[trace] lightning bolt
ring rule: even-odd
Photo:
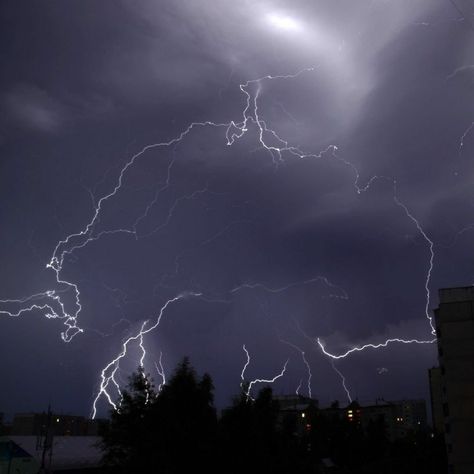
[[[272,378],[270,379],[257,378],[253,380],[249,383],[248,389],[246,393],[247,397],[251,397],[250,394],[253,385],[257,383],[273,383],[284,375],[286,371],[287,365],[289,361],[289,359],[287,359],[283,366],[281,372]]]
[[[458,157],[460,157],[464,146],[464,141],[466,138],[470,133],[474,127],[474,120],[467,128],[462,135],[459,142],[458,155]]]
[[[307,359],[306,358],[305,352],[299,347],[297,345],[283,339],[280,339],[281,342],[288,345],[293,348],[300,353],[301,356],[304,364],[306,366],[307,374],[308,374],[307,381],[307,390],[309,398],[312,398],[311,382],[312,378],[312,373],[310,365]],[[296,391],[297,394],[299,394],[299,390],[301,387],[301,381]]]
[[[427,244],[430,256],[424,285],[426,294],[425,315],[429,321],[433,335],[435,330],[429,312],[431,275],[434,263],[434,244],[410,210],[398,197],[395,179],[382,176],[373,176],[362,187],[359,183],[360,175],[355,165],[337,155],[338,147],[332,144],[317,153],[307,152],[291,144],[271,129],[260,115],[259,101],[265,82],[294,79],[303,74],[313,72],[316,68],[310,67],[288,75],[268,75],[239,84],[239,88],[246,100],[241,120],[220,123],[211,121],[193,122],[174,138],[167,141],[147,145],[131,156],[121,169],[113,189],[98,199],[90,191],[93,208],[92,217],[80,231],[68,235],[57,243],[46,267],[54,272],[57,285],[62,290],[48,290],[19,300],[0,300],[0,304],[20,306],[17,310],[0,309],[0,314],[16,317],[33,310],[41,310],[47,318],[62,319],[66,328],[61,334],[63,342],[69,342],[84,330],[77,325],[82,308],[80,291],[76,282],[64,280],[61,275],[67,256],[97,240],[119,234],[128,234],[136,239],[150,236],[169,224],[178,206],[184,201],[193,199],[209,191],[208,186],[178,198],[170,208],[164,222],[145,234],[139,234],[138,229],[147,218],[162,193],[169,187],[174,159],[168,164],[166,182],[156,189],[153,198],[146,206],[130,228],[96,230],[103,209],[121,190],[128,171],[149,151],[173,147],[185,139],[193,130],[209,127],[223,129],[227,145],[230,146],[243,137],[252,125],[257,129],[259,146],[269,154],[276,167],[284,160],[285,156],[300,159],[335,159],[347,166],[354,174],[354,188],[358,194],[366,192],[376,180],[387,180],[393,184],[393,200],[413,223]],[[113,401],[110,389],[121,394],[120,385],[116,379],[121,361],[127,356],[128,347],[135,343],[141,352],[139,366],[143,368],[147,353],[143,337],[158,327],[164,312],[170,304],[190,296],[203,296],[199,293],[184,292],[168,300],[160,310],[155,322],[150,325],[148,320],[142,323],[139,331],[125,340],[118,355],[103,368],[100,374],[100,386],[93,403],[92,416],[96,417],[98,400],[103,398],[116,410],[120,405]],[[414,343],[421,344],[433,343],[434,339],[429,341],[419,340],[389,339],[379,344],[368,344],[350,349],[346,353],[337,355],[329,353],[318,337],[317,341],[324,355],[333,359],[339,359],[369,348],[379,349],[393,342],[408,344]],[[247,283],[231,290],[230,295],[245,288],[261,288],[272,293],[279,293],[292,287],[271,288],[262,284],[251,284]],[[247,392],[248,397],[255,383],[272,383],[284,375],[289,360],[287,360],[280,373],[271,379],[255,379],[249,384]],[[339,290],[333,297],[348,299],[347,294],[324,278],[319,276],[314,279],[304,281],[303,285],[318,280],[323,281],[330,287]],[[72,292],[74,301],[70,310],[62,300],[61,293]],[[242,380],[251,358],[244,345],[247,361],[241,373]],[[474,125],[474,121],[462,137],[460,151],[465,137]],[[310,368],[304,356],[304,352],[300,350],[305,364],[310,374]],[[308,377],[308,391],[310,391],[310,377]]]
[[[158,365],[155,361],[154,363],[155,367],[158,374],[161,378],[161,382],[159,386],[158,387],[158,393],[160,392],[162,388],[166,383],[166,375],[163,367],[162,360],[162,351],[160,351],[160,355]]]
[[[299,392],[301,388],[303,380],[304,379],[300,379],[300,380],[295,392],[296,395],[299,396]]]
[[[252,398],[250,394],[253,386],[257,383],[273,383],[284,375],[286,371],[288,363],[289,363],[289,359],[287,359],[283,366],[283,367],[280,373],[270,379],[257,378],[249,382],[247,389],[245,393],[247,399]],[[242,346],[242,347],[246,355],[246,361],[243,368],[241,373],[241,377],[242,381],[241,386],[243,388],[245,381],[244,375],[247,368],[250,363],[250,355],[245,345]]]
[[[430,287],[431,276],[434,265],[434,260],[435,256],[434,251],[434,243],[427,235],[421,226],[419,221],[411,214],[406,205],[401,202],[395,194],[394,199],[395,203],[402,208],[407,216],[415,225],[419,232],[428,244],[430,256],[429,260],[428,269],[426,274],[425,283],[426,300],[425,301],[425,315],[429,322],[431,328],[431,332],[434,336],[436,332],[432,319],[429,313],[430,299],[430,292],[429,285]],[[396,181],[394,181],[395,192],[396,190]]]
[[[93,402],[92,417],[94,419],[97,413],[97,404],[100,398],[104,397],[109,404],[117,411],[117,405],[113,400],[109,392],[109,385],[112,383],[121,395],[120,387],[115,377],[120,365],[121,360],[127,356],[128,347],[134,342],[138,341],[138,345],[141,350],[140,367],[143,367],[144,362],[146,355],[146,350],[143,344],[143,337],[158,327],[165,312],[169,305],[186,298],[191,297],[198,297],[202,295],[199,293],[186,292],[178,295],[168,300],[160,309],[155,321],[152,325],[148,325],[148,320],[143,322],[138,333],[126,339],[122,345],[122,349],[120,353],[103,368],[100,375],[101,379],[98,392]]]
[[[348,398],[350,404],[352,400],[350,393],[346,384],[346,380],[344,374],[335,366],[333,358],[329,358],[332,367],[335,372],[337,373],[341,380],[342,386]],[[298,322],[296,322],[296,325],[299,332],[310,342],[312,346],[316,346],[316,341],[304,332],[300,326]],[[309,366],[308,369],[309,371]]]
[[[406,339],[402,339],[398,338],[388,339],[382,343],[374,344],[371,343],[360,346],[356,346],[352,348],[341,354],[336,355],[329,352],[325,349],[325,346],[321,340],[317,337],[316,341],[319,346],[324,354],[329,357],[333,359],[337,360],[345,358],[354,353],[361,352],[367,349],[373,349],[386,348],[390,344],[394,343],[409,344],[431,344],[436,342],[436,338],[431,340]]]
[[[339,376],[341,378],[341,382],[349,402],[350,403],[352,403],[352,398],[349,390],[346,384],[346,380],[344,375],[335,365],[334,360],[331,360],[331,365],[334,370]]]
[[[241,378],[242,382],[241,383],[241,388],[245,382],[245,380],[244,375],[247,368],[250,363],[250,356],[245,344],[242,347],[242,348],[246,355],[246,361],[241,372]]]

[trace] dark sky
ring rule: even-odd
[[[11,0],[0,5],[0,194],[1,198],[0,293],[0,304],[0,412],[43,410],[50,401],[56,410],[88,415],[100,387],[100,371],[120,353],[124,340],[138,334],[145,320],[154,325],[165,302],[185,292],[190,295],[168,305],[158,327],[144,336],[145,368],[159,382],[155,365],[161,358],[167,376],[186,354],[199,372],[209,371],[215,380],[217,405],[224,406],[238,390],[248,348],[251,359],[245,373],[247,380],[275,377],[289,357],[286,373],[274,384],[275,393],[308,393],[308,371],[300,349],[311,367],[311,394],[325,404],[334,399],[347,400],[340,376],[314,340],[319,337],[329,351],[338,355],[356,346],[380,343],[389,338],[431,340],[431,329],[425,313],[427,277],[431,308],[437,307],[437,288],[473,284],[474,175],[474,15],[469,0],[325,0],[311,1],[149,0],[32,2]],[[426,397],[428,368],[436,363],[436,345],[393,344],[379,350],[367,349],[333,363],[344,377],[351,396],[362,400]],[[193,122],[242,123],[246,101],[245,90],[251,97],[246,134],[228,147],[225,127],[195,127],[178,143],[150,148],[119,174],[145,146],[173,140]],[[78,311],[71,284],[77,285],[81,306],[76,325],[84,330],[66,343],[61,339],[65,318],[46,318],[47,310],[37,309],[9,316],[34,304],[47,304],[70,315]],[[130,371],[139,366],[139,339],[129,344],[114,378],[122,387]],[[277,136],[311,157],[288,151],[273,155],[261,145],[253,102],[256,97],[265,146],[283,147]],[[59,241],[82,231],[58,249],[63,258],[58,284],[54,270],[46,268]],[[260,80],[242,91],[238,85],[268,75],[293,77]],[[97,406],[101,415],[108,409],[103,396]],[[111,382],[108,390],[114,399],[118,393]],[[430,241],[435,254],[430,271]],[[53,293],[24,300],[49,290]]]

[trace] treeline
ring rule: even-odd
[[[304,420],[301,413],[282,411],[277,400],[273,399],[271,387],[262,388],[255,399],[247,398],[244,387],[231,406],[218,417],[214,405],[214,388],[211,377],[206,374],[199,378],[188,359],[184,359],[178,366],[170,380],[157,392],[150,378],[140,369],[131,376],[128,390],[123,395],[119,410],[111,413],[110,423],[105,426],[102,435],[102,445],[107,472],[121,474],[167,474],[200,472],[229,474],[240,473],[290,474],[309,473],[394,474],[425,472],[445,474],[444,449],[440,441],[422,433],[413,434],[392,444],[386,439],[383,422],[371,423],[365,431],[357,424],[337,416],[329,417],[311,403],[304,412]]]

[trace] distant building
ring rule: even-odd
[[[53,436],[94,436],[98,435],[99,425],[104,422],[101,420],[91,420],[81,416],[63,415],[43,413],[20,413],[14,415],[11,431],[10,435],[27,436],[39,436],[45,433],[47,427],[49,423]]]
[[[299,395],[280,395],[273,398],[279,402],[279,410],[278,423],[280,428],[289,422],[293,426],[294,434],[301,435],[312,428],[309,421],[308,410],[311,409],[317,409],[318,405],[318,401],[310,398]]]
[[[382,418],[385,424],[387,438],[392,441],[396,439],[403,438],[409,434],[414,432],[426,430],[426,401],[422,399],[420,400],[412,400],[390,401],[378,400],[375,405],[361,407],[361,413],[360,415],[363,428],[367,428],[369,421],[375,421]]]
[[[362,425],[362,421],[363,419],[361,406],[357,403],[359,402],[353,402],[344,410],[345,412],[345,418],[351,423],[358,425]],[[367,421],[368,423],[369,419],[366,415],[364,418],[364,422]]]
[[[435,434],[444,434],[444,426],[443,403],[442,381],[441,376],[441,371],[440,367],[434,367],[428,370],[429,376],[431,407],[433,430]]]
[[[444,289],[439,290],[439,306],[435,311],[436,330],[438,338],[438,353],[440,368],[443,405],[444,427],[446,445],[448,453],[449,472],[455,474],[474,474],[474,286]]]
[[[396,425],[396,429],[398,433],[397,437],[402,437],[411,432],[421,431],[425,431],[427,428],[426,403],[424,399],[419,399],[415,400],[403,400],[396,402],[396,415],[395,419]]]
[[[345,418],[349,422],[359,424],[365,432],[371,423],[378,422],[382,422],[385,427],[385,432],[387,439],[391,441],[402,438],[412,433],[426,430],[426,404],[424,399],[416,400],[387,401],[379,399],[373,404],[362,406],[355,402],[344,408],[331,407],[321,411],[329,417]]]

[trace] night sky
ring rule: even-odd
[[[368,343],[379,344],[390,338],[429,340],[433,338],[425,309],[437,307],[437,288],[473,284],[474,184],[474,10],[469,0],[324,0],[313,1],[147,0],[29,2],[12,0],[0,3],[0,31],[0,225],[0,410],[8,413],[47,409],[88,415],[101,386],[100,371],[121,352],[124,341],[156,323],[162,308],[171,299],[157,327],[143,337],[145,370],[158,382],[160,356],[166,377],[186,354],[199,372],[208,371],[215,381],[217,406],[224,407],[239,390],[247,350],[251,358],[244,375],[248,381],[277,376],[289,358],[285,374],[274,383],[275,394],[311,392],[324,405],[335,399],[348,401],[341,377],[345,376],[350,396],[361,401],[428,397],[427,369],[436,363],[436,344],[392,344],[378,350],[368,349],[334,361],[322,353],[316,338],[335,356]],[[131,342],[114,378],[122,388],[142,356],[139,338]],[[180,137],[190,124],[207,121],[234,126],[195,126],[170,146],[156,146]],[[46,267],[54,255],[62,257],[58,283],[54,269]],[[59,317],[47,318],[47,309],[24,310],[34,304],[51,306]],[[103,416],[109,406],[102,395],[96,407]],[[80,293],[77,321],[66,318],[78,310],[73,284]],[[83,330],[68,331],[65,343],[60,335],[72,324]],[[115,401],[118,391],[111,381],[107,389]]]

